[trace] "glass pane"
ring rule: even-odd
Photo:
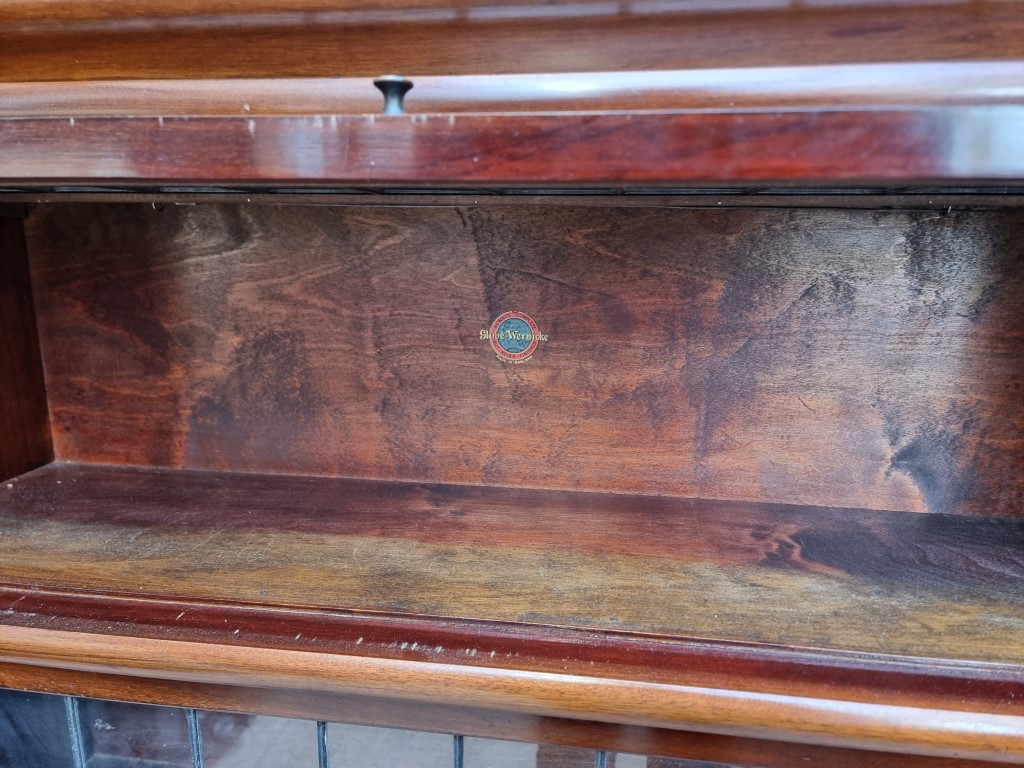
[[[564,746],[542,744],[537,747],[537,768],[595,768],[597,756],[596,750]]]
[[[608,768],[639,768],[648,768],[648,758],[643,755],[620,753],[609,753],[608,758]]]
[[[213,712],[200,712],[199,719],[203,742],[204,761],[207,768],[317,768],[316,722],[275,717],[241,715]]]
[[[329,747],[331,768],[452,768],[454,757],[454,738],[448,735],[362,726],[332,724],[328,728]]]
[[[73,763],[64,702],[62,697],[8,690],[0,690],[0,768],[71,768]]]
[[[658,757],[647,757],[647,764],[648,768],[742,768],[739,766],[714,762],[709,762],[697,760],[690,760],[678,758]]]
[[[89,768],[145,768],[149,766],[184,767],[191,766],[191,753],[185,711],[177,708],[95,700],[80,700],[80,711],[83,735],[85,739]]]
[[[491,739],[467,737],[464,742],[464,760],[465,768],[535,768],[537,760],[538,745],[534,744]]]

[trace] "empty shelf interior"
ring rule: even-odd
[[[1020,520],[504,488],[369,481],[330,478],[52,464],[0,487],[0,534],[5,545],[0,577],[5,584],[114,595],[497,622],[1015,664],[1024,663],[1024,523]]]

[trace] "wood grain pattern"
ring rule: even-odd
[[[405,701],[245,686],[225,686],[93,673],[16,664],[0,664],[0,687],[129,700],[175,706],[195,706],[205,710],[226,711],[461,734],[468,736],[615,750],[625,753],[667,756],[671,758],[698,759],[761,768],[791,768],[795,765],[826,765],[830,768],[996,768],[1000,763],[846,749],[622,725],[609,728],[605,723],[427,704]]]
[[[388,3],[320,2],[223,3],[200,9],[201,3],[127,2],[111,12],[109,3],[4,3],[0,18],[0,80],[13,81],[140,78],[165,79],[220,77],[337,76],[371,77],[395,71],[408,75],[488,74],[673,69],[908,61],[1014,60],[1024,58],[1024,10],[1015,2],[954,1],[880,6],[854,3],[752,3],[748,8],[682,2],[566,3]]]
[[[693,496],[840,507],[1020,516],[1024,491],[1019,308],[1024,302],[1021,219],[1013,212],[718,211],[505,207],[364,209],[205,207],[44,206],[28,222],[57,453],[65,460]],[[511,307],[529,312],[550,337],[529,363],[512,367],[497,360],[478,332]]]
[[[214,185],[466,186],[569,185],[649,186],[802,184],[859,185],[1016,182],[1024,177],[1024,106],[1002,105],[835,110],[717,111],[626,113],[586,113],[280,117],[0,119],[0,145],[5,146],[5,164],[0,170],[0,185],[18,187],[76,182],[116,182],[124,185],[184,183]]]
[[[52,460],[46,396],[36,328],[23,230],[21,218],[0,216],[0,480],[17,475]]]
[[[733,108],[831,107],[837,105],[1019,104],[1024,102],[1024,65],[1020,62],[988,62],[942,62],[628,72],[417,77],[405,104],[408,113],[517,112]],[[281,78],[277,79],[234,79],[19,83],[0,85],[0,117],[80,117],[93,116],[314,115],[381,113],[382,99],[368,78]]]
[[[255,685],[395,698],[553,716],[833,746],[1017,763],[1024,757],[1024,717],[914,709],[881,704],[868,704],[781,696],[520,671],[255,648],[239,650],[211,644],[105,636],[6,625],[0,628],[0,660],[43,666],[177,679],[206,683]]]
[[[63,590],[8,586],[0,589],[0,605],[8,622],[31,627],[164,639],[176,639],[244,646],[324,652],[461,665],[492,666],[723,689],[753,690],[790,696],[897,704],[910,707],[1009,714],[1020,714],[1021,675],[1019,666],[952,662],[841,651],[641,635],[621,630],[597,632],[541,625],[359,612],[282,609],[278,607]],[[490,649],[474,656],[466,650]]]
[[[1014,665],[1024,664],[1022,587],[1024,524],[1019,520],[804,508],[477,487],[451,487],[300,477],[57,466],[37,470],[0,489],[5,555],[0,577],[5,584],[176,600],[459,618],[913,656]],[[518,650],[476,644],[459,649],[486,666],[514,663]],[[415,636],[405,639],[422,661],[432,661],[436,649]],[[12,602],[5,617],[15,620],[19,612]]]
[[[896,704],[909,707],[1011,714],[1020,714],[1021,675],[1019,666],[917,658],[715,640],[703,641],[614,630],[592,631],[545,625],[314,609],[292,610],[274,606],[121,595],[33,586],[0,586],[0,605],[9,623],[46,629],[68,629],[95,633],[334,653],[461,665],[492,666],[723,689],[752,690],[791,696]]]

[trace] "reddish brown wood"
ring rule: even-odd
[[[52,460],[47,406],[31,291],[22,222],[20,217],[6,216],[0,210],[0,480],[20,474]]]
[[[287,611],[276,607],[176,599],[162,599],[2,585],[0,603],[10,622],[41,628],[75,627],[79,631],[233,644],[252,647],[291,649],[468,665],[513,664],[516,668],[719,688],[748,688],[781,694],[863,701],[884,700],[907,706],[1014,714],[1020,711],[1021,672],[1014,666],[943,663],[931,660],[720,641],[709,642],[638,635],[623,631],[598,632],[497,622],[401,616],[359,612]],[[494,660],[487,653],[469,657],[464,650],[471,645],[495,649]],[[408,638],[416,638],[417,648],[413,649]]]
[[[699,759],[766,768],[790,768],[810,762],[835,768],[994,768],[1002,764],[910,755],[898,755],[705,734],[624,726],[610,728],[600,723],[396,701],[241,686],[219,686],[7,664],[0,664],[0,687],[199,708],[209,710],[241,712],[448,733],[530,742],[616,750],[624,753],[662,755],[685,759]]]
[[[293,117],[9,119],[0,121],[0,142],[7,148],[0,181],[4,186],[78,182],[315,185],[646,185],[812,183],[828,180],[831,185],[878,183],[968,183],[1021,180],[1024,173],[1024,108],[1015,106],[821,111],[568,114]]]
[[[66,460],[697,496],[844,507],[1019,516],[1022,508],[1024,447],[1016,426],[1023,417],[1019,308],[1024,302],[1024,268],[1017,243],[1024,234],[1017,212],[721,211],[586,207],[342,208],[43,206],[27,221],[58,456]],[[501,363],[478,335],[498,314],[514,307],[529,313],[550,336],[527,365]]]
[[[9,593],[4,621],[47,629],[73,628],[105,635],[166,637],[244,647],[299,650],[493,668],[511,668],[677,684],[779,691],[785,695],[876,701],[884,690],[907,706],[1019,711],[1021,598],[1021,521],[499,489],[197,472],[161,472],[57,465],[23,476],[0,494],[6,555],[0,579],[23,588]],[[945,658],[926,671],[916,661],[842,655],[847,652]],[[757,645],[744,646],[664,645],[695,636]],[[838,650],[794,655],[761,644]],[[417,623],[423,616],[461,617],[460,621]],[[877,634],[877,616],[885,615],[890,632]],[[659,636],[651,646],[635,635]],[[414,620],[393,624],[387,615]]]
[[[917,63],[552,74],[418,77],[404,104],[408,113],[524,112],[724,108],[737,109],[752,108],[833,107],[839,104],[883,105],[1018,104],[1024,101],[1024,64],[1016,62]],[[368,78],[287,78],[283,79],[162,80],[41,83],[17,83],[0,86],[0,117],[106,117],[244,115],[314,115],[380,113],[383,100]]]
[[[946,4],[902,2],[896,5],[837,3],[756,3],[747,8],[687,3],[483,3],[394,2],[375,4],[348,2],[264,2],[250,6],[226,1],[208,9],[203,3],[127,2],[112,12],[108,3],[50,3],[37,0],[0,11],[0,79],[11,81],[134,78],[272,77],[333,75],[371,77],[394,70],[408,75],[633,70],[908,61],[1012,60],[1024,58],[1024,13],[1017,3],[958,0]]]

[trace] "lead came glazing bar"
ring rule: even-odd
[[[197,710],[190,708],[186,710],[186,715],[193,768],[204,768],[204,763],[202,751],[202,736],[199,724]]]
[[[317,721],[317,740],[318,762],[319,768],[329,768],[328,740],[327,733],[327,723],[323,721]]]
[[[63,696],[66,714],[66,721],[69,733],[74,768],[85,768],[86,764],[84,741],[77,698],[67,696]]]
[[[456,735],[453,737],[454,741],[454,768],[464,768],[464,737],[460,735]]]

